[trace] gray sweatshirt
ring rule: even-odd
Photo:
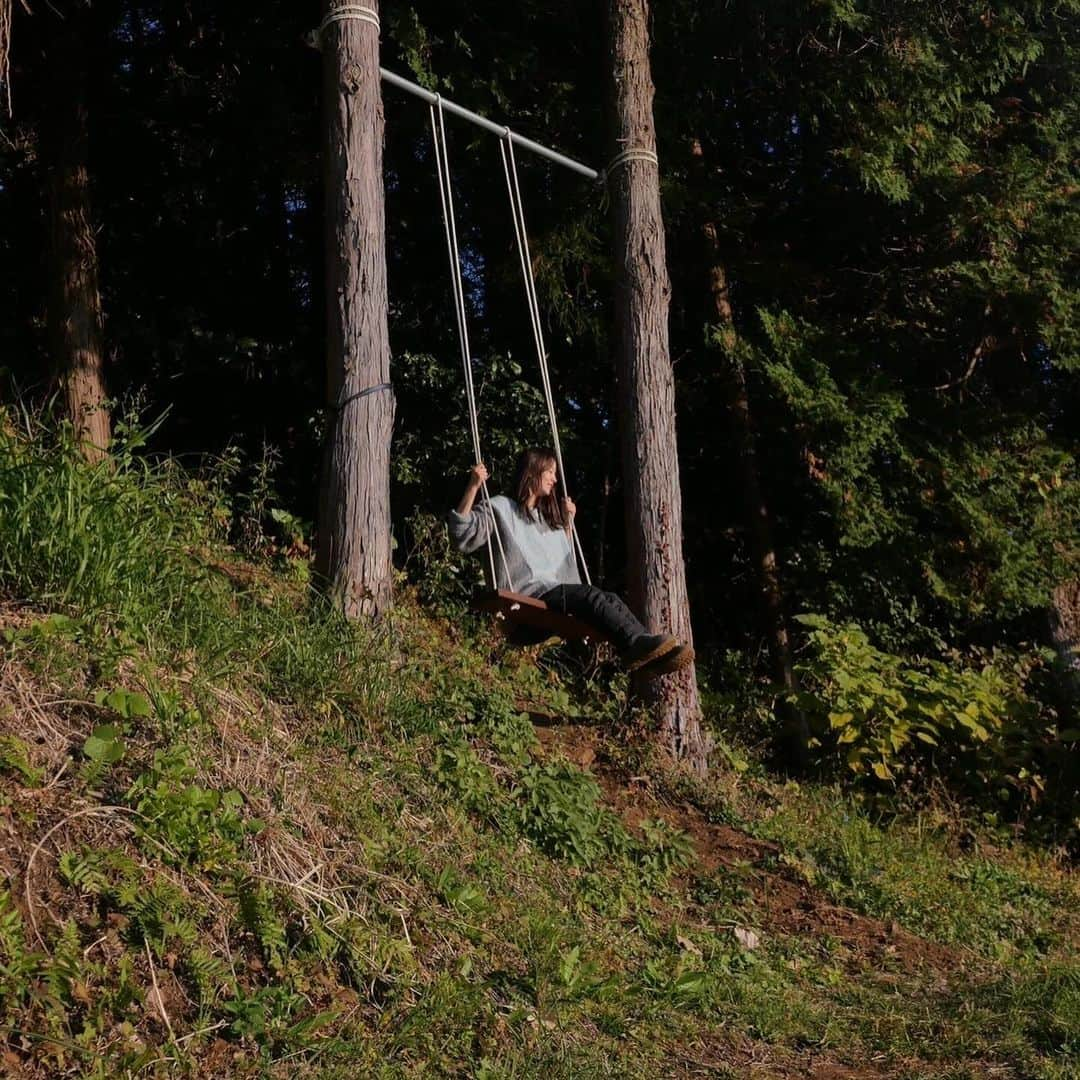
[[[493,549],[497,580],[496,587],[531,596],[539,596],[560,584],[581,584],[572,544],[564,528],[550,528],[536,510],[528,511],[507,496],[494,496],[489,502],[482,503],[465,516],[452,509],[447,516],[451,541],[458,550],[467,553],[475,552],[485,544],[496,523],[506,561],[504,565],[498,541],[493,537]]]

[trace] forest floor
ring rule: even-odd
[[[891,810],[836,782],[783,780],[719,724],[712,773],[704,782],[669,766],[645,717],[626,711],[623,677],[563,649],[509,650],[488,625],[439,615],[401,583],[395,614],[378,627],[346,626],[313,598],[298,559],[241,559],[206,517],[204,490],[117,471],[48,480],[0,523],[8,559],[0,622],[0,1075],[29,1080],[63,1077],[510,1077],[999,1078],[1059,1080],[1080,1075],[1080,887],[1068,858],[939,793]],[[46,457],[31,475],[72,467]]]

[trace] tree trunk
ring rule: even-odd
[[[788,696],[796,691],[797,685],[770,516],[759,474],[749,393],[745,370],[734,350],[736,332],[726,269],[720,259],[718,236],[715,224],[708,221],[703,230],[709,256],[709,293],[713,314],[720,332],[724,363],[722,375],[736,451],[736,464],[744,498],[749,549],[758,574],[762,615],[768,643],[773,678]],[[779,710],[784,726],[784,745],[781,750],[788,764],[805,769],[809,738],[809,731],[805,715],[794,703],[784,701]]]
[[[1051,637],[1061,665],[1062,694],[1067,708],[1075,715],[1080,715],[1080,580],[1073,580],[1058,586],[1052,593],[1050,611],[1050,625]]]
[[[379,615],[392,605],[392,588],[389,465],[394,406],[389,384],[389,347],[385,244],[385,217],[382,157],[384,124],[380,84],[378,28],[370,22],[350,16],[328,24],[323,35],[326,183],[327,386],[329,413],[320,498],[317,568],[348,618]],[[365,6],[377,11],[376,0],[366,0]],[[332,2],[327,13],[343,6]]]
[[[617,166],[610,180],[615,219],[616,313],[616,371],[628,546],[629,602],[652,630],[665,630],[690,643],[692,639],[682,546],[682,512],[675,424],[674,381],[669,349],[668,318],[670,293],[657,163],[637,156]],[[614,85],[614,152],[642,151],[655,154],[656,144],[652,107],[653,91],[649,60],[648,0],[610,0],[609,29]],[[692,665],[677,674],[648,682],[636,679],[634,693],[655,713],[674,756],[701,774],[706,772],[708,745],[702,729],[695,671]]]
[[[98,281],[98,255],[90,203],[88,157],[88,117],[86,95],[86,16],[81,6],[71,8],[49,43],[50,96],[43,134],[43,152],[47,173],[50,239],[49,256],[49,296],[47,324],[54,374],[77,439],[86,457],[93,462],[105,457],[110,441],[111,431],[104,374],[103,313]]]

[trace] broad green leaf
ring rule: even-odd
[[[83,752],[89,760],[106,764],[111,764],[119,760],[123,755],[125,748],[118,731],[114,725],[101,725],[88,737],[83,746]]]

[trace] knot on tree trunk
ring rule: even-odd
[[[364,84],[363,68],[359,64],[353,63],[348,66],[343,73],[343,84],[346,91],[352,95],[356,95]]]

